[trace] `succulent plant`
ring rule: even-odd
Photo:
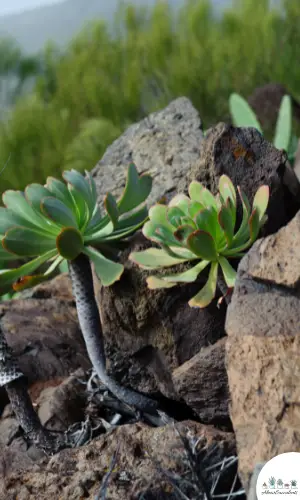
[[[128,171],[127,180],[121,200],[117,201],[112,194],[108,193],[104,201],[105,214],[102,214],[97,202],[96,184],[91,176],[87,171],[85,177],[75,170],[63,172],[64,182],[50,177],[44,186],[37,184],[32,184],[26,187],[25,192],[9,190],[3,193],[4,207],[0,207],[0,236],[2,244],[0,251],[0,262],[26,258],[30,260],[17,268],[2,270],[0,274],[0,289],[3,294],[12,286],[16,290],[27,288],[49,278],[54,269],[67,261],[73,289],[79,322],[89,357],[96,372],[102,382],[118,398],[124,402],[148,413],[156,412],[158,404],[155,400],[118,384],[106,371],[106,360],[102,327],[94,290],[91,262],[102,285],[109,286],[119,279],[124,268],[117,260],[120,247],[144,223],[148,216],[148,212],[145,201],[151,191],[152,179],[147,175],[139,176],[134,164],[130,164]],[[49,439],[32,407],[27,392],[17,384],[21,374],[14,362],[4,337],[0,330],[0,384],[5,385],[13,407],[25,432],[30,433],[43,441],[43,448],[54,446],[57,450],[57,440]],[[46,263],[50,264],[47,270],[43,273],[32,275],[35,270]]]
[[[144,224],[143,231],[144,236],[158,245],[162,248],[150,248],[143,251],[130,253],[129,259],[137,264],[142,268],[152,271],[188,262],[195,262],[195,265],[180,273],[148,276],[147,281],[149,289],[173,287],[181,283],[190,283],[195,281],[199,275],[206,267],[210,266],[208,279],[205,285],[189,302],[190,306],[203,308],[210,304],[216,293],[218,270],[220,265],[227,287],[234,288],[236,272],[227,259],[242,257],[258,236],[260,229],[266,220],[266,213],[269,197],[269,186],[261,186],[254,197],[252,210],[246,195],[237,187],[242,205],[242,221],[239,228],[235,231],[237,211],[237,198],[235,189],[229,177],[222,175],[219,181],[219,193],[215,196],[199,182],[193,180],[189,187],[189,196],[178,194],[166,205],[157,204],[149,210],[149,221]]]
[[[102,215],[98,205],[95,182],[87,171],[85,177],[75,170],[63,172],[65,182],[49,177],[45,185],[31,184],[26,187],[25,192],[9,190],[4,193],[2,198],[5,207],[0,207],[0,236],[2,243],[0,250],[0,261],[15,260],[21,258],[33,258],[16,269],[4,270],[0,271],[0,289],[3,294],[12,286],[17,291],[34,285],[48,278],[54,270],[66,260],[71,262],[83,252],[93,263],[97,274],[103,286],[109,286],[119,279],[123,271],[123,265],[115,261],[121,241],[139,228],[147,218],[147,209],[144,203],[151,190],[152,180],[147,174],[139,177],[134,164],[130,164],[124,194],[118,203],[110,192],[105,196],[104,205],[107,214]],[[50,262],[50,267],[42,274],[30,275],[45,262]]]

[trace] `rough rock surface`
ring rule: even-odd
[[[178,399],[179,395],[172,384],[171,377],[172,371],[191,358],[203,348],[213,344],[224,336],[224,319],[226,308],[216,309],[216,299],[209,307],[202,310],[189,308],[187,302],[206,281],[206,274],[202,272],[197,283],[156,291],[149,290],[145,281],[146,272],[126,260],[130,250],[142,250],[151,244],[139,233],[132,241],[129,251],[123,253],[122,258],[126,268],[121,280],[109,288],[102,288],[97,284],[97,296],[107,343],[124,355],[117,362],[121,382],[126,382],[129,363],[134,373],[129,382],[139,390],[143,387],[150,391],[158,390],[168,397]],[[200,118],[196,119],[189,102],[185,99],[178,99],[165,109],[151,116],[163,134],[176,164],[181,163],[180,169],[176,169],[175,191],[186,191],[191,180],[196,179],[202,182],[216,194],[219,177],[224,173],[230,176],[235,185],[240,185],[251,201],[262,182],[271,187],[271,198],[268,210],[269,220],[264,229],[264,234],[270,234],[288,222],[299,206],[283,182],[287,164],[285,154],[277,150],[254,129],[238,129],[221,123],[209,131],[205,139],[201,139]],[[154,151],[161,153],[161,136],[155,132],[155,127],[147,131],[148,140],[143,142],[143,156],[141,156],[140,130],[146,125],[143,123],[134,127],[111,146],[104,157],[105,161],[95,173],[95,181],[99,178],[105,187],[105,162],[124,165],[128,147],[141,172],[152,160]],[[179,104],[185,120],[184,130],[194,131],[189,142],[175,141],[170,139],[169,125],[176,122]],[[156,194],[156,199],[170,189],[167,195],[174,194],[171,188],[165,184],[164,178],[154,175],[155,185],[162,181],[162,188]],[[193,143],[196,128],[199,134],[197,141]],[[182,129],[175,127],[175,134]],[[162,171],[168,171],[168,165]]]
[[[71,283],[68,275],[63,274],[45,283],[25,292],[20,299],[0,303],[1,325],[8,343],[12,348],[21,369],[30,384],[37,382],[47,381],[67,376],[73,371],[80,367],[88,369],[90,365],[81,332],[78,323],[76,308],[71,290]],[[0,413],[7,401],[3,387],[0,391]]]
[[[19,465],[24,471],[21,476],[18,472],[8,475],[5,471],[5,464],[15,457],[0,455],[0,500],[9,500],[17,497],[27,499],[47,500],[51,497],[62,500],[79,500],[83,498],[94,500],[100,491],[103,479],[110,466],[112,458],[117,450],[116,462],[111,476],[108,483],[107,498],[111,499],[138,500],[142,494],[148,492],[147,498],[160,498],[160,492],[170,490],[170,485],[164,484],[164,478],[157,469],[152,459],[156,460],[163,469],[180,473],[184,472],[183,453],[182,444],[172,424],[162,428],[154,428],[148,427],[143,424],[121,426],[106,435],[101,436],[82,448],[63,451],[50,459],[46,458],[33,466],[28,459]],[[235,454],[234,437],[232,433],[226,433],[189,421],[176,424],[176,429],[185,436],[189,433],[196,438],[202,438],[201,447],[209,449],[214,443],[217,447],[214,456],[216,461]]]
[[[192,168],[189,174],[183,177],[178,187],[179,192],[187,192],[190,181],[195,180],[201,182],[216,195],[220,176],[224,174],[228,175],[235,186],[239,186],[246,195],[251,203],[257,190],[263,183],[270,187],[270,199],[267,211],[269,219],[263,229],[262,234],[266,235],[275,232],[292,218],[299,208],[299,201],[292,196],[290,191],[283,181],[287,167],[287,159],[285,153],[276,149],[272,144],[266,141],[255,128],[237,128],[221,123],[207,132],[206,140],[201,143],[200,157]],[[238,208],[241,217],[241,205],[239,201]]]
[[[201,349],[201,351],[173,371],[173,380],[174,386],[178,393],[185,401],[189,407],[193,408],[203,423],[210,422],[217,425],[222,425],[230,426],[228,412],[228,403],[229,399],[228,388],[228,380],[225,365],[225,352],[226,338],[220,340],[211,346]]]
[[[97,165],[91,172],[96,183],[99,203],[103,203],[103,198],[108,191],[119,196],[125,185],[125,174],[130,162],[134,162],[138,169],[139,173],[150,173],[154,179],[153,188],[148,200],[149,207],[167,193],[176,190],[178,181],[189,171],[192,165],[199,156],[199,146],[203,136],[201,121],[198,113],[187,98],[182,97],[173,101],[163,110],[151,114],[140,122],[132,125],[126,130],[122,136],[113,142]]]
[[[265,130],[271,131],[274,133],[281,101],[285,94],[291,95],[287,88],[280,84],[276,83],[271,83],[260,87],[256,88],[252,95],[247,100],[254,111],[264,131]],[[300,104],[292,96],[293,117],[300,121]]]
[[[300,279],[299,256],[300,234],[300,210],[288,225],[269,237],[257,241],[239,265],[237,281],[226,318],[226,329],[228,336],[226,346],[227,356],[226,360],[231,398],[231,416],[237,440],[240,474],[245,486],[248,487],[250,476],[256,464],[270,459],[276,455],[292,450],[296,451],[300,449],[300,391],[300,337],[299,333],[300,315]]]

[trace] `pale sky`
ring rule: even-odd
[[[14,13],[19,12],[40,6],[44,6],[48,4],[58,3],[60,0],[0,0],[0,16],[6,14]]]

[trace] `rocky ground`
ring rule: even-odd
[[[12,413],[4,390],[0,390],[0,455],[1,499],[105,499],[196,499],[239,490],[241,499],[248,492],[252,474],[257,464],[285,451],[298,451],[300,444],[298,331],[300,266],[297,250],[300,242],[299,184],[283,153],[277,150],[254,129],[238,129],[221,123],[209,131],[204,139],[199,115],[187,98],[179,98],[161,111],[132,126],[110,146],[92,173],[97,185],[100,203],[107,190],[119,195],[124,186],[125,172],[129,162],[134,161],[139,171],[151,173],[155,183],[149,204],[163,198],[167,200],[178,191],[186,192],[191,179],[199,180],[216,193],[219,177],[225,173],[246,193],[251,202],[260,184],[269,184],[271,191],[267,223],[259,239],[239,264],[237,282],[230,304],[217,307],[218,293],[215,301],[205,309],[192,309],[186,303],[199,287],[200,282],[153,292],[146,287],[145,272],[126,260],[130,251],[147,247],[148,243],[139,232],[121,256],[126,269],[120,281],[109,288],[101,288],[95,277],[95,288],[103,325],[110,370],[118,381],[156,398],[160,402],[164,423],[152,421],[116,401],[91,375],[90,365],[80,331],[69,277],[64,274],[25,293],[18,299],[0,304],[0,322],[9,344],[18,358],[20,367],[27,378],[32,399],[43,424],[59,432],[70,430],[78,436],[77,447],[63,450],[53,457],[45,456],[25,439]]]

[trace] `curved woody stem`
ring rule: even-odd
[[[26,387],[26,383],[24,375],[19,369],[13,356],[10,348],[7,343],[0,325],[0,386],[4,386],[8,395],[12,409],[19,424],[23,430],[27,438],[39,448],[43,449],[46,453],[53,454],[66,446],[64,436],[52,433],[44,428],[33,406]]]
[[[96,303],[91,266],[90,261],[86,255],[80,254],[77,258],[69,262],[69,270],[72,283],[73,293],[75,298],[79,322],[86,346],[89,357],[96,372],[101,381],[118,399],[127,404],[147,413],[155,413],[158,408],[158,403],[154,400],[130,389],[120,385],[106,372],[106,360],[102,327],[98,308]]]

